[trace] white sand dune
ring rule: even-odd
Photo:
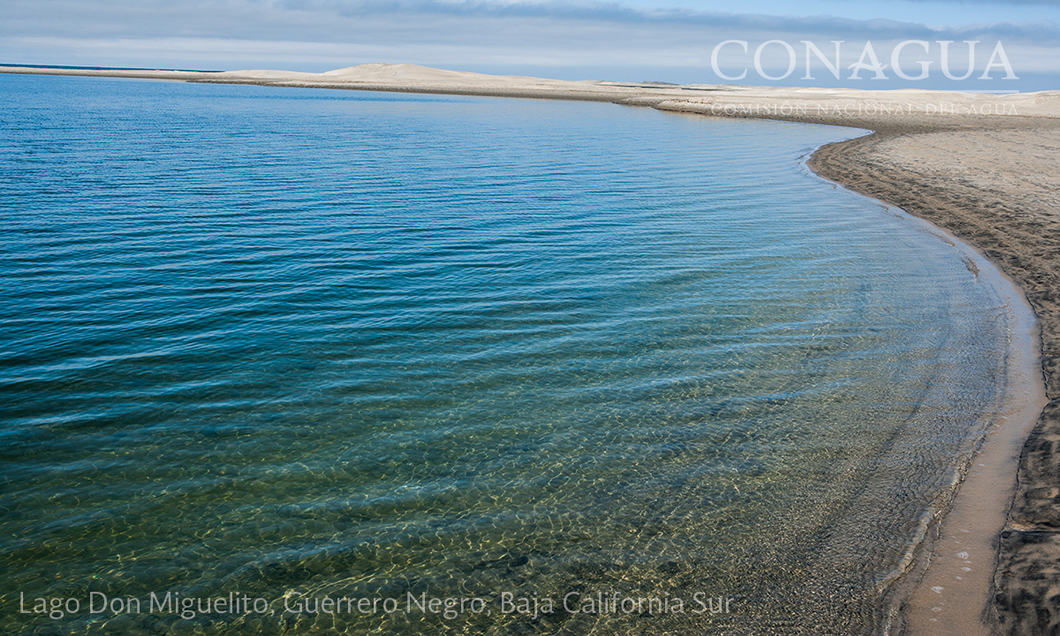
[[[439,69],[416,65],[372,63],[315,73],[260,69],[216,73],[154,70],[107,70],[0,67],[0,72],[119,77],[222,83],[407,92],[414,92],[605,101],[716,116],[753,117],[854,125],[865,116],[876,120],[913,115],[1011,117],[1060,118],[1060,91],[1000,95],[916,89],[877,90],[734,86],[730,85],[675,85],[605,81],[567,81],[523,76],[495,75]]]

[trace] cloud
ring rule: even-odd
[[[987,56],[995,41],[1002,40],[1016,68],[1060,73],[1060,31],[1054,23],[1042,20],[1020,23],[1002,22],[940,27],[899,20],[857,20],[826,15],[791,17],[632,7],[613,3],[503,2],[424,0],[189,0],[177,2],[117,0],[89,4],[64,0],[7,0],[4,22],[0,23],[0,62],[214,68],[281,68],[322,71],[365,62],[408,62],[474,71],[536,74],[566,78],[660,79],[690,83],[717,82],[709,68],[712,49],[728,38],[748,41],[751,52],[768,40],[781,39],[802,50],[801,40],[811,40],[827,51],[834,40],[844,40],[844,56],[856,56],[864,42],[871,40],[884,56],[900,40],[980,40],[979,56]],[[786,67],[782,48],[773,46],[763,60],[768,67]],[[726,63],[744,63],[740,50],[726,49]]]
[[[610,3],[448,1],[444,0],[399,0],[391,3],[374,0],[191,0],[180,2],[114,0],[89,5],[68,0],[8,0],[1,32],[11,36],[160,37],[230,37],[267,40],[342,41],[352,33],[362,36],[368,27],[382,27],[386,34],[408,32],[436,39],[445,37],[441,26],[460,26],[447,37],[453,40],[476,34],[473,27],[485,24],[508,25],[506,30],[519,30],[543,36],[542,28],[561,25],[580,28],[588,34],[623,31],[623,27],[649,32],[669,29],[676,33],[770,32],[790,37],[826,35],[845,38],[924,39],[939,36],[956,38],[991,33],[1012,38],[1056,41],[1060,33],[1055,24],[1045,21],[1018,24],[1005,22],[957,27],[933,28],[918,23],[893,20],[856,20],[825,15],[785,16],[695,11],[684,9],[645,9]]]

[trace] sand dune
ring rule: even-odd
[[[967,116],[1060,118],[1060,91],[999,95],[916,89],[881,91],[872,90],[712,85],[668,85],[655,82],[573,81],[444,70],[409,64],[365,64],[318,73],[271,70],[248,70],[217,72],[153,70],[115,70],[0,67],[0,72],[121,77],[202,82],[405,92],[417,92],[604,101],[717,116],[750,117],[812,121],[822,118],[839,125],[858,125],[859,120],[876,121],[926,114],[938,119]]]

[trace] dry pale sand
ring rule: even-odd
[[[820,148],[808,163],[819,175],[926,219],[977,248],[1024,292],[1038,320],[1013,330],[1008,402],[947,511],[938,511],[914,563],[892,594],[896,609],[883,631],[908,634],[1060,633],[1060,398],[1060,91],[1006,95],[989,95],[919,90],[873,91],[750,87],[589,81],[578,82],[446,71],[410,65],[369,64],[319,74],[261,70],[214,73],[171,71],[109,71],[0,67],[0,72],[125,77],[219,83],[602,101],[713,116],[763,118],[857,127],[875,131],[869,135]],[[985,276],[993,276],[989,262],[980,264]],[[1012,297],[1013,313],[1024,299]]]

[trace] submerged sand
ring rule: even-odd
[[[1018,485],[1013,484],[1012,472],[991,467],[990,477],[973,486],[971,477],[962,489],[969,497],[999,496],[1012,501],[1003,528],[990,545],[998,556],[986,616],[976,616],[975,608],[949,600],[949,605],[961,619],[929,631],[925,625],[942,602],[955,577],[961,576],[966,546],[956,547],[954,532],[945,532],[930,556],[934,572],[952,570],[949,583],[929,571],[908,602],[909,633],[991,633],[1031,634],[1054,633],[1060,628],[1060,613],[1052,599],[1060,592],[1060,488],[1060,447],[1060,411],[1057,399],[1060,395],[1060,210],[1060,126],[1055,119],[1007,117],[997,121],[979,118],[927,127],[916,121],[906,128],[891,121],[877,127],[876,134],[821,148],[810,162],[817,172],[864,194],[888,201],[945,229],[979,249],[1022,288],[1039,321],[1038,348],[1044,396],[1028,395],[1028,404],[1043,403],[1044,409],[1027,410],[1037,420],[1021,447],[1002,437],[991,452],[1019,454]],[[946,523],[959,530],[988,516],[984,501],[958,501]],[[969,618],[981,619],[984,625],[974,632],[967,624]],[[1017,383],[1009,388],[1023,393],[1034,390]],[[1006,426],[1019,431],[1019,417]],[[1001,457],[1001,467],[1012,464]]]
[[[1039,322],[1014,330],[1008,380],[1009,400],[948,511],[937,511],[915,562],[895,596],[896,613],[883,629],[891,633],[989,633],[1036,634],[1060,632],[1060,608],[1052,600],[1060,594],[1060,169],[1060,91],[1005,95],[989,95],[919,90],[873,91],[585,81],[578,82],[448,71],[411,65],[369,64],[319,74],[261,70],[208,73],[180,71],[59,69],[0,67],[0,72],[117,77],[278,86],[601,101],[713,116],[763,118],[865,128],[874,134],[822,147],[809,161],[810,168],[826,178],[917,215],[977,248],[1024,292]],[[1014,312],[1023,298],[1013,297]]]

